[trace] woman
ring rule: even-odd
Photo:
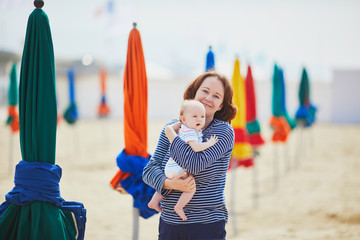
[[[166,137],[164,129],[161,133],[157,147],[154,154],[145,168],[143,174],[143,181],[166,197],[162,200],[161,206],[162,210],[159,227],[159,240],[214,239],[225,239],[225,224],[229,218],[225,205],[224,191],[227,171],[234,142],[234,132],[229,123],[236,115],[236,108],[232,102],[233,92],[228,80],[223,76],[213,72],[208,72],[201,75],[190,84],[184,94],[184,99],[194,99],[200,101],[206,108],[206,118],[203,130],[203,140],[215,134],[218,138],[218,143],[202,152],[194,152],[189,145],[176,136]],[[184,221],[174,212],[174,206],[182,192],[188,192],[195,188],[196,180],[196,193],[184,209],[188,220]],[[169,157],[173,158],[178,164],[193,175],[184,178],[187,173],[181,174],[172,179],[167,179],[164,173],[164,168]],[[172,125],[174,129],[178,129],[181,124],[178,120],[173,120],[166,125]]]

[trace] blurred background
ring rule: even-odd
[[[302,68],[307,68],[311,85],[311,102],[318,107],[317,120],[321,122],[344,123],[360,123],[360,108],[358,91],[360,87],[360,2],[355,0],[324,0],[310,1],[306,0],[286,1],[279,0],[201,1],[152,1],[80,0],[76,1],[65,0],[57,2],[46,2],[43,8],[49,18],[55,52],[58,105],[59,112],[63,112],[69,101],[67,74],[69,67],[75,70],[76,99],[80,118],[97,118],[97,106],[101,98],[99,74],[99,69],[107,69],[107,101],[111,109],[111,117],[121,118],[123,113],[123,71],[125,64],[128,38],[133,22],[137,22],[137,27],[141,34],[149,86],[149,118],[171,118],[177,116],[183,91],[188,83],[205,71],[206,54],[211,45],[215,56],[216,71],[225,75],[231,80],[236,55],[240,58],[241,72],[245,77],[247,66],[251,65],[257,93],[258,119],[266,122],[271,116],[271,82],[274,64],[278,64],[283,69],[286,84],[287,106],[290,115],[294,115],[299,103],[298,91]],[[20,0],[0,0],[0,108],[6,108],[9,73],[13,62],[19,62],[17,69],[19,71],[28,15],[34,9],[32,1]],[[5,119],[5,109],[0,116]]]
[[[56,160],[63,169],[61,192],[64,199],[83,202],[88,210],[86,239],[131,239],[133,215],[132,196],[120,194],[109,187],[109,182],[118,170],[115,159],[123,147],[124,85],[124,71],[127,55],[129,34],[135,21],[141,36],[148,82],[148,153],[153,154],[161,130],[167,121],[177,117],[185,88],[196,77],[205,72],[205,64],[210,45],[215,57],[215,70],[232,80],[236,56],[240,61],[240,71],[243,78],[247,75],[247,67],[251,66],[256,94],[257,115],[266,144],[255,154],[253,167],[240,167],[228,172],[225,193],[230,216],[227,231],[229,240],[329,240],[360,240],[360,161],[360,95],[360,0],[221,0],[186,0],[178,1],[152,0],[75,0],[45,1],[44,9],[49,19],[55,56],[55,63],[58,122]],[[32,0],[0,0],[0,196],[4,196],[12,188],[15,165],[21,159],[19,133],[10,131],[5,123],[8,116],[8,99],[12,69],[16,71],[18,80],[20,76],[21,60],[28,18],[34,7]],[[275,64],[283,70],[285,83],[287,113],[293,118],[299,107],[299,91],[303,68],[306,68],[309,77],[311,102],[317,109],[315,127],[298,127],[280,144],[272,140],[273,130],[269,123],[272,117],[273,79]],[[158,215],[148,220],[140,219],[140,239],[157,239]],[[99,104],[105,96],[104,85],[106,92],[106,103],[111,111],[108,117],[99,118]],[[75,101],[77,107],[70,125],[61,120]],[[78,117],[80,123],[74,124]]]

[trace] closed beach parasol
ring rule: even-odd
[[[253,162],[254,160],[253,173],[253,206],[255,209],[258,205],[258,200],[259,196],[258,191],[258,182],[257,169],[256,158],[258,154],[259,156],[258,148],[265,143],[260,133],[261,130],[260,125],[257,119],[256,108],[256,98],[255,93],[254,82],[250,65],[248,67],[247,75],[245,80],[246,100],[246,127],[248,134],[249,143],[253,146],[254,154]]]
[[[16,68],[16,64],[14,63],[11,69],[10,74],[9,80],[10,80],[8,92],[8,117],[6,123],[6,124],[10,126],[10,130],[9,149],[9,167],[8,165],[9,172],[11,172],[13,168],[13,148],[14,136],[19,130],[19,117],[17,108],[18,100],[18,84]]]
[[[285,117],[289,125],[291,130],[293,130],[297,125],[297,124],[296,120],[289,115],[286,106],[286,88],[284,76],[284,72],[282,68],[277,68],[279,69],[279,73],[281,90],[281,107],[283,116]]]
[[[17,107],[18,101],[18,84],[16,68],[16,64],[14,63],[11,69],[10,76],[10,82],[8,92],[8,117],[6,123],[10,126],[12,133],[15,133],[19,131],[19,119]]]
[[[303,68],[299,88],[299,94],[298,92],[299,100],[299,107],[296,112],[295,117],[299,125],[298,139],[296,159],[296,165],[299,165],[300,161],[300,157],[304,154],[305,150],[303,144],[303,132],[304,128],[309,128],[315,122],[316,118],[316,114],[317,108],[311,103],[310,98],[310,84],[308,74],[305,68]],[[307,141],[310,142],[312,141]]]
[[[109,115],[110,111],[110,110],[107,104],[106,97],[106,80],[107,74],[105,69],[101,69],[100,71],[100,75],[101,93],[101,100],[100,104],[98,108],[98,116],[101,117],[105,117]]]
[[[279,68],[275,63],[273,76],[272,81],[273,85],[272,106],[272,117],[270,121],[270,125],[273,129],[272,142],[286,142],[291,129],[291,128],[285,116],[284,103],[284,86],[281,78],[281,74]]]
[[[310,85],[309,78],[307,72],[305,68],[303,68],[302,73],[299,89],[299,101],[300,105],[297,111],[295,116],[299,123],[304,126],[307,127],[311,126],[314,122],[316,118],[315,113],[316,115],[317,108],[313,105],[311,104],[310,99]]]
[[[20,78],[19,110],[20,116],[20,140],[21,152],[23,160],[17,164],[15,174],[15,187],[5,196],[6,200],[0,207],[0,239],[84,239],[86,212],[81,203],[64,201],[60,196],[59,183],[61,176],[61,168],[55,162],[57,114],[55,90],[55,72],[53,47],[48,18],[45,12],[40,8],[44,5],[42,1],[34,1],[36,8],[29,16],[23,53],[22,60]]]
[[[215,61],[214,54],[212,50],[212,48],[210,45],[209,50],[206,57],[206,72],[210,71],[214,71],[215,69]]]
[[[63,116],[67,123],[72,124],[74,124],[78,119],[78,112],[76,103],[75,98],[75,74],[73,69],[69,69],[67,75],[68,73],[69,87],[69,105],[65,111],[63,115]]]
[[[234,163],[237,166],[249,167],[253,165],[253,151],[251,146],[248,141],[248,134],[246,128],[246,103],[245,82],[240,73],[240,62],[238,58],[236,58],[234,66],[234,70],[232,80],[232,85],[234,93],[233,96],[233,103],[237,106],[238,110],[236,115],[231,124],[234,130],[235,134],[235,141],[231,159],[231,168]]]
[[[240,70],[240,62],[238,58],[235,58],[234,69],[232,78],[233,96],[233,103],[237,108],[237,112],[235,118],[231,122],[235,135],[235,139],[234,146],[230,161],[229,168],[230,170],[234,169],[239,166],[247,168],[253,166],[253,150],[251,145],[249,144],[248,139],[246,127],[246,101],[245,84],[244,80],[241,75]],[[236,193],[235,183],[236,173],[234,170],[232,173],[232,179],[230,207],[230,214],[235,220],[235,199]],[[234,235],[238,234],[237,233],[237,224],[234,219],[233,224]]]
[[[260,133],[261,130],[260,125],[257,119],[256,106],[256,98],[255,93],[254,82],[250,66],[248,66],[248,70],[247,75],[245,80],[246,94],[246,127],[248,134],[249,143],[255,148],[256,148],[264,144],[264,141]]]
[[[110,183],[115,190],[123,188],[128,193],[132,195],[134,200],[134,208],[138,208],[140,216],[146,219],[157,213],[154,209],[150,209],[147,205],[155,191],[143,182],[142,177],[143,169],[148,162],[150,157],[147,151],[147,123],[148,90],[145,63],[140,34],[134,22],[134,27],[129,34],[127,57],[124,75],[124,126],[125,148],[117,157],[117,164],[120,169]]]

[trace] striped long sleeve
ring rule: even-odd
[[[225,199],[224,192],[226,179],[226,175],[234,142],[234,132],[230,124],[214,119],[210,124],[203,132],[203,137],[204,141],[212,135],[216,135],[219,140],[215,145],[201,152],[194,152],[191,147],[178,137],[170,144],[163,130],[160,136],[159,142],[154,154],[145,168],[144,167],[143,178],[146,183],[160,192],[166,178],[163,170],[167,160],[171,155],[178,164],[187,170],[194,176],[196,184],[196,192],[191,201],[185,206],[184,210],[188,220],[183,222],[173,209],[182,192],[174,190],[161,201],[162,211],[161,217],[165,222],[173,224],[210,223],[220,221],[227,221],[228,216],[225,204]],[[173,124],[176,121],[172,121],[167,124]]]

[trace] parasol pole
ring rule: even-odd
[[[133,238],[131,239],[136,240],[138,240],[139,232],[139,214],[140,216],[139,209],[137,208],[133,208]]]
[[[298,139],[296,159],[295,166],[298,167],[299,167],[300,161],[301,156],[302,158],[303,145],[302,147],[303,143],[303,130],[304,126],[302,121],[300,119],[299,123],[298,134]]]
[[[259,204],[259,199],[258,182],[258,174],[256,158],[259,156],[259,152],[255,147],[254,149],[254,153],[253,160],[254,162],[253,169],[252,173],[253,172],[252,176],[253,176],[252,180],[253,184],[253,207],[254,209],[258,208]]]
[[[285,172],[287,173],[289,172],[291,168],[291,164],[289,154],[289,146],[287,143],[284,147],[284,151],[285,165]]]
[[[278,147],[276,143],[274,145],[274,151],[273,168],[273,192],[275,192],[278,187],[279,174],[279,170],[278,155]]]
[[[10,173],[13,169],[13,156],[14,158],[13,153],[13,146],[14,138],[12,132],[13,131],[10,131],[9,150],[9,161],[8,172]]]
[[[236,187],[235,186],[236,176],[235,172],[237,165],[237,161],[239,160],[232,159],[231,164],[231,173],[232,173],[231,177],[231,181],[230,202],[230,215],[232,216],[233,230],[234,236],[238,235],[237,234],[237,229],[235,209],[235,191]]]
[[[138,240],[139,230],[139,213],[140,215],[139,209],[134,207],[133,210],[133,238],[131,239],[136,240]],[[136,29],[137,25],[137,24],[135,21],[133,24],[133,29]]]

